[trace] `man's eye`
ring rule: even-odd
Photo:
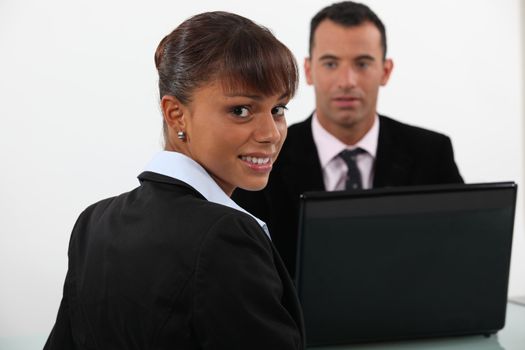
[[[359,62],[358,61],[357,66],[362,69],[366,68],[370,66],[370,63],[366,61],[361,61],[363,62]]]
[[[283,116],[284,116],[286,110],[287,110],[286,106],[277,106],[273,108],[272,111],[271,110],[273,116],[278,116],[276,117]]]
[[[236,106],[232,108],[231,113],[235,115],[236,116],[244,118],[249,116],[249,110],[247,107],[243,106]]]
[[[326,68],[332,69],[337,67],[337,63],[333,61],[328,61],[323,64]]]

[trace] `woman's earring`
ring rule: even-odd
[[[183,140],[185,140],[186,136],[185,132],[181,131],[180,130],[177,134],[178,139]]]

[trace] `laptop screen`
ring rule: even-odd
[[[493,333],[504,326],[516,193],[516,185],[512,182],[468,185],[447,185],[368,190],[349,192],[310,192],[302,195],[296,283],[304,314],[308,345],[334,344],[391,339],[482,333]]]

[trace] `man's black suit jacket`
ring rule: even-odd
[[[72,233],[69,248],[69,264],[62,300],[56,322],[44,349],[241,349],[302,349],[304,345],[303,323],[300,308],[292,282],[274,247],[259,225],[251,216],[228,207],[206,201],[198,192],[184,183],[155,173],[146,172],[140,175],[141,186],[131,192],[104,200],[89,207],[79,216]]]
[[[306,191],[325,191],[321,166],[312,134],[311,117],[304,121],[289,127],[286,141],[271,173],[267,187],[262,191],[250,192],[237,189],[232,197],[239,205],[267,223],[273,241],[291,275],[295,275],[296,250],[298,227],[299,196]],[[384,116],[379,116],[380,126],[374,173],[373,188],[418,185],[432,184],[462,183],[463,180],[455,163],[451,141],[447,136],[428,130],[404,124]]]

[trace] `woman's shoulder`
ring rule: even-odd
[[[215,241],[215,244],[231,239],[252,241],[269,249],[269,240],[265,232],[254,217],[240,210],[224,205],[208,201],[190,190],[183,189],[170,191],[145,189],[141,186],[129,192],[101,200],[87,207],[80,215],[75,225],[77,235],[85,236],[85,232],[99,231],[103,228],[111,226],[114,230],[123,231],[128,230],[132,221],[135,230],[141,229],[150,232],[154,232],[156,237],[163,237],[163,241],[180,244],[182,242],[196,246],[206,242]],[[104,234],[104,239],[111,238]]]
[[[241,231],[248,235],[254,235],[258,237],[260,234],[265,235],[264,231],[255,218],[247,213],[228,206],[206,201],[207,202],[202,205],[203,213],[207,213],[208,217],[213,218],[214,224],[209,228],[216,231],[225,229],[232,231]]]

